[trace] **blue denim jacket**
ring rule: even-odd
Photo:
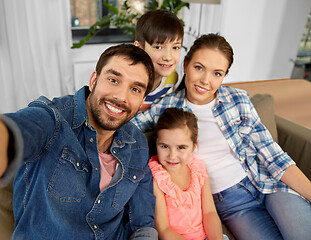
[[[23,160],[14,180],[14,197],[13,204],[15,220],[15,228],[13,239],[127,239],[131,236],[137,236],[143,229],[154,230],[154,216],[155,198],[153,194],[153,184],[152,175],[148,166],[149,157],[147,143],[143,134],[131,123],[127,123],[115,132],[110,152],[120,161],[120,166],[117,170],[109,186],[101,192],[99,187],[100,179],[100,165],[98,156],[96,132],[88,123],[85,101],[86,97],[89,93],[85,86],[74,95],[55,98],[51,101],[43,97],[29,104],[27,108],[11,114],[6,114],[6,122],[12,120],[19,127],[24,142]],[[12,132],[20,131],[10,128]]]

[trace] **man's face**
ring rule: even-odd
[[[113,56],[103,68],[101,72],[100,76],[96,76],[96,72],[93,73],[90,79],[90,85],[89,87],[91,92],[88,98],[86,105],[90,124],[98,131],[101,130],[116,130],[135,116],[139,109],[145,98],[145,93],[148,83],[148,73],[144,65],[141,62],[135,65],[131,65],[132,61],[124,56]]]

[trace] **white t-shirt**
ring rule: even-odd
[[[229,146],[218,125],[215,118],[212,113],[212,110],[215,106],[216,98],[211,102],[204,105],[196,105],[186,100],[187,105],[198,118],[198,126],[199,130],[198,139],[198,145],[195,152],[200,159],[204,161],[208,172],[212,193],[218,193],[234,185],[243,179],[246,175],[246,174],[242,167],[238,158],[234,154]]]

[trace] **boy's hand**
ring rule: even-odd
[[[4,123],[0,120],[0,177],[3,175],[8,166],[8,152],[9,136],[9,132],[7,128]]]

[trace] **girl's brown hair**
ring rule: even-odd
[[[193,113],[182,110],[184,109],[174,108],[166,108],[159,118],[154,129],[155,138],[156,140],[158,136],[158,132],[163,129],[173,129],[185,127],[188,127],[191,132],[191,139],[195,145],[198,141],[198,129],[197,118]]]

